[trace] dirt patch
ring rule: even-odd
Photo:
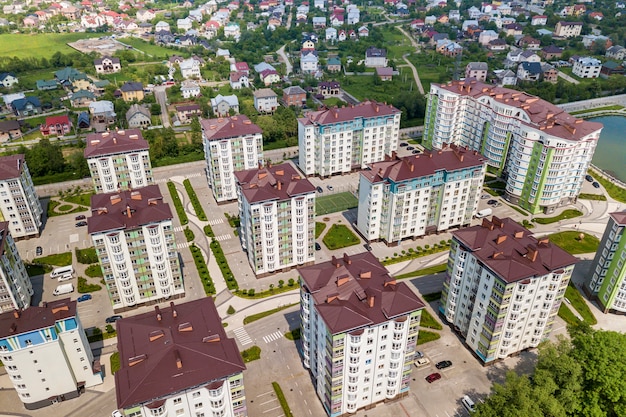
[[[101,38],[97,39],[84,39],[74,42],[67,44],[71,47],[83,53],[89,53],[94,52],[103,56],[109,56],[113,55],[116,50],[126,49],[126,47],[115,40],[107,38]]]

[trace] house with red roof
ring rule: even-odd
[[[45,123],[41,124],[40,131],[43,136],[62,136],[66,134],[70,133],[72,127],[72,123],[67,115],[60,116],[54,116],[45,118]]]

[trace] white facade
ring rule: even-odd
[[[572,72],[575,75],[581,78],[596,78],[599,76],[602,66],[602,64],[600,60],[590,57],[581,57],[576,60],[573,65]]]
[[[0,313],[9,312],[15,310],[27,309],[30,305],[31,297],[34,293],[30,279],[8,228],[8,222],[0,222],[0,246],[1,250],[0,261]]]
[[[335,174],[348,173],[355,169],[364,169],[370,163],[382,160],[397,149],[398,143],[400,120],[401,112],[392,106],[372,101],[367,101],[351,107],[332,109],[309,113],[304,117],[298,119],[299,168],[307,175],[329,176]]]
[[[186,80],[181,83],[181,92],[182,96],[186,99],[199,96],[201,92],[200,87],[196,81],[190,80]]]
[[[0,210],[2,218],[8,222],[11,236],[17,239],[32,236],[39,236],[40,228],[42,224],[42,207],[35,190],[24,156],[20,154],[0,158]]]
[[[278,98],[276,94],[269,88],[261,89],[254,92],[254,106],[258,112],[263,113],[274,112],[278,106]]]
[[[200,79],[202,78],[200,68],[200,62],[192,58],[182,60],[179,65],[182,77],[186,79],[193,78]]]

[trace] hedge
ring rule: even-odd
[[[167,184],[170,194],[180,221],[181,225],[185,225],[188,224],[188,218],[185,211],[177,191],[174,183],[168,180]]]
[[[226,282],[227,286],[229,290],[236,290],[239,288],[236,280],[229,266],[220,244],[216,239],[212,239],[210,246],[213,253],[224,278]]]
[[[204,260],[201,250],[193,244],[189,247],[193,257],[195,265],[204,288],[206,295],[214,295],[216,292],[214,284],[210,275],[205,261]]]
[[[293,415],[287,402],[283,392],[280,386],[277,382],[272,382],[272,385],[276,394],[278,400],[283,410],[284,414],[285,417],[293,417]]]
[[[183,184],[186,190],[197,217],[202,221],[206,221],[207,219],[206,215],[198,198],[191,184],[189,179],[184,179]]]

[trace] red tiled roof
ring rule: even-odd
[[[200,119],[200,121],[203,133],[207,140],[218,140],[231,138],[248,135],[252,135],[262,133],[262,129],[250,121],[248,117],[244,115],[231,116],[233,117],[210,119]]]
[[[24,154],[14,154],[0,157],[0,180],[4,180],[18,178],[21,174],[22,168],[22,164],[25,163],[25,159]]]
[[[209,386],[232,375],[238,374],[246,369],[235,341],[227,337],[212,298],[208,297],[176,305],[172,302],[169,307],[119,320],[116,324],[121,367],[115,374],[115,384],[118,408],[128,408],[135,405],[148,404],[153,407],[164,397],[192,387]],[[156,314],[160,314],[160,321]]]
[[[76,301],[73,301],[69,298],[65,298],[46,303],[45,307],[32,306],[25,310],[19,312],[19,318],[15,317],[14,312],[9,312],[0,314],[0,338],[9,337],[39,329],[53,326],[56,321],[65,319],[76,315]]]
[[[299,119],[300,123],[307,124],[313,123],[320,124],[329,124],[340,123],[352,120],[358,117],[365,118],[369,118],[392,115],[399,113],[401,111],[390,105],[373,101],[365,101],[353,106],[349,106],[340,108],[334,108],[320,111],[310,112],[304,117]]]
[[[425,304],[405,283],[396,281],[370,251],[349,256],[344,254],[343,258],[334,258],[330,261],[297,269],[303,281],[303,290],[309,292],[314,299],[315,307],[332,334],[340,333],[366,326],[383,323],[392,319],[424,308]]]
[[[494,215],[491,220],[483,219],[482,225],[469,227],[453,232],[453,236],[465,246],[487,267],[508,283],[516,282],[528,278],[545,275],[551,272],[577,263],[578,259],[545,238],[536,239],[530,231],[509,218],[500,219]]]
[[[58,116],[46,117],[45,121],[45,125],[49,126],[57,124],[68,124],[69,126],[70,122],[69,117],[66,115],[60,115],[62,116]]]
[[[86,147],[84,151],[84,158],[89,158],[115,154],[127,153],[137,151],[149,150],[149,144],[142,136],[141,129],[125,129],[127,130],[110,131],[88,134],[86,140]]]
[[[602,123],[588,121],[574,117],[555,105],[539,98],[520,91],[495,86],[472,79],[463,81],[453,81],[447,84],[441,84],[440,87],[451,92],[477,99],[484,96],[488,96],[500,103],[510,106],[519,108],[527,114],[532,122],[526,124],[542,130],[551,135],[568,140],[578,140],[602,128]]]
[[[147,224],[172,219],[172,215],[169,205],[164,202],[157,184],[137,189],[105,194],[96,194],[91,196],[91,204],[92,216],[87,219],[88,225],[88,232],[92,234],[112,230],[122,230],[135,229]]]
[[[290,199],[297,195],[315,193],[315,186],[307,179],[303,177],[289,163],[284,163],[279,165],[271,166],[259,169],[253,169],[234,172],[239,186],[244,196],[249,203],[257,203],[263,201],[281,201]]]

